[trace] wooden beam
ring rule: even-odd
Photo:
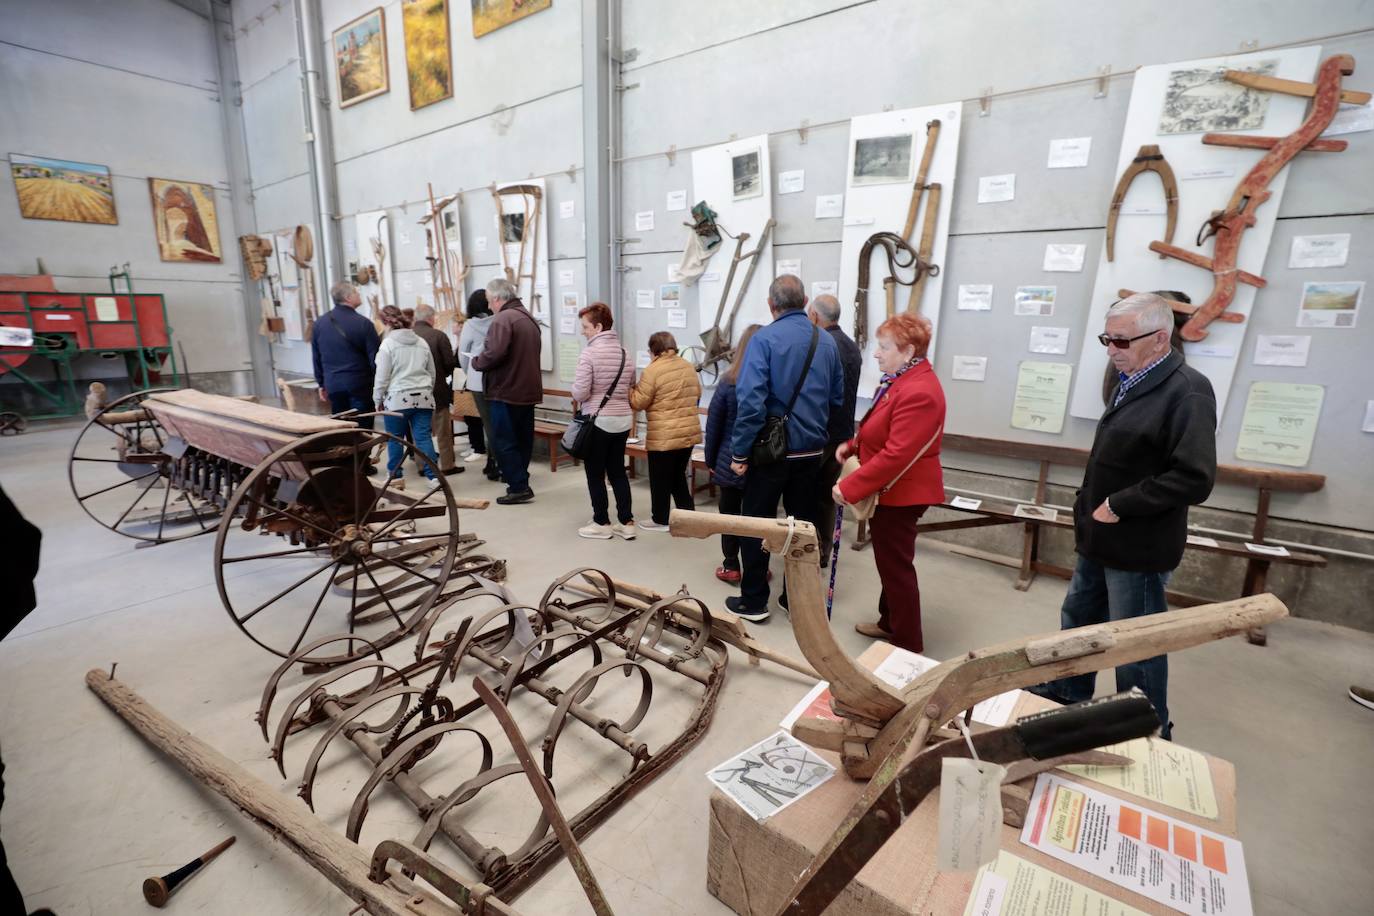
[[[1315,83],[1284,79],[1251,72],[1228,69],[1224,73],[1224,79],[1252,88],[1306,98],[1314,98],[1318,89]],[[1363,105],[1371,101],[1371,93],[1356,90],[1342,89],[1339,96],[1340,101],[1348,104]]]
[[[1203,134],[1201,142],[1205,145],[1234,148],[1270,150],[1284,138],[1212,133]],[[1324,152],[1343,152],[1348,148],[1348,142],[1344,140],[1326,139],[1317,139],[1303,147],[1303,151]]]

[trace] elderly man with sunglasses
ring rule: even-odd
[[[1074,509],[1077,562],[1060,615],[1065,629],[1166,611],[1166,584],[1184,551],[1189,506],[1203,502],[1211,492],[1216,470],[1216,407],[1213,389],[1205,376],[1184,364],[1182,356],[1169,347],[1174,320],[1168,303],[1154,294],[1135,294],[1113,305],[1106,316],[1105,333],[1099,337],[1120,377],[1099,424]],[[1167,655],[1116,667],[1117,691],[1138,687],[1150,698],[1161,720],[1161,736],[1169,739],[1172,727],[1167,707]],[[1095,673],[1052,681],[1035,689],[1036,693],[1067,704],[1091,698],[1095,692]]]

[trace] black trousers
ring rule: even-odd
[[[651,451],[647,453],[648,472],[651,495],[651,516],[654,523],[664,525],[668,523],[671,504],[680,509],[691,510],[695,508],[691,485],[686,474],[690,464],[692,448],[688,448],[663,451]]]
[[[489,438],[509,494],[521,493],[530,489],[528,470],[533,450],[534,430],[534,405],[517,405],[490,399],[488,406],[490,421]]]
[[[593,511],[593,522],[602,525],[609,525],[609,507],[606,486],[608,480],[615,496],[618,522],[625,524],[633,520],[632,500],[625,459],[625,449],[629,432],[609,433],[592,424],[587,450],[582,459]]]
[[[742,515],[775,519],[780,500],[787,513],[799,520],[814,522],[816,498],[815,487],[821,461],[820,456],[792,458],[761,466],[750,466],[743,495]],[[762,549],[760,540],[755,538],[740,538],[743,561],[741,595],[744,606],[751,610],[766,609],[770,590],[767,579],[768,556]]]
[[[467,430],[470,446],[473,452],[480,454],[485,454],[487,450],[485,444],[484,427],[480,416],[463,416]]]
[[[741,515],[744,490],[740,488],[720,486],[718,490],[718,512],[723,515]],[[721,539],[721,546],[724,561],[722,565],[729,569],[740,570],[740,539],[737,535],[722,534]]]
[[[832,495],[833,488],[837,482],[843,465],[836,460],[835,454],[839,443],[826,446],[821,458],[821,463],[817,474],[816,491],[816,499],[813,522],[816,526],[821,566],[828,565],[833,542],[833,536],[836,508]]]

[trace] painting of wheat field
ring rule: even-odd
[[[361,16],[333,32],[332,38],[338,83],[339,107],[343,108],[387,92],[389,88],[384,13],[380,7]]]
[[[87,163],[12,154],[10,158],[12,175],[16,188],[21,214],[24,218],[56,220],[114,225],[118,223],[114,200],[111,175],[108,167]]]
[[[549,9],[553,0],[471,0],[473,27],[473,36],[479,38],[490,32],[503,27],[537,12]]]
[[[215,201],[215,188],[209,184],[154,178],[148,178],[153,210],[154,226],[162,261],[213,263],[221,262],[220,236]]]
[[[451,97],[453,93],[449,37],[447,0],[402,0],[402,10],[410,104],[412,111]]]

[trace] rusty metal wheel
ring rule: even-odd
[[[83,427],[69,454],[68,469],[70,487],[79,505],[94,521],[121,535],[149,543],[163,543],[214,531],[221,511],[213,502],[182,487],[183,479],[201,454],[169,442],[169,437],[158,420],[141,405],[150,395],[177,389],[165,388],[134,392],[109,404]]]
[[[304,655],[298,659],[302,664],[328,666],[360,659],[397,642],[422,623],[451,575],[460,538],[458,512],[448,483],[434,462],[411,443],[385,433],[358,428],[309,434],[272,453],[245,477],[230,499],[218,532],[215,548],[216,582],[223,604],[236,625],[253,641],[282,658],[290,656],[313,638],[326,633],[359,632],[368,642],[345,643],[343,652]],[[366,472],[371,451],[379,445],[400,448],[402,470],[411,460],[433,480],[417,474],[374,481]]]

